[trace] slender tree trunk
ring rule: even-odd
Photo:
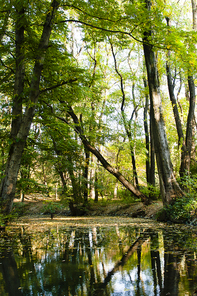
[[[193,69],[189,69],[188,79],[189,95],[189,100],[190,104],[189,105],[189,109],[187,121],[186,140],[187,153],[186,158],[186,164],[185,171],[189,173],[190,171],[191,157],[195,152],[195,148],[193,136],[195,132],[195,104],[196,100],[195,87],[194,79],[192,73],[193,73]],[[193,25],[193,29],[196,33],[197,29],[197,7],[196,0],[191,0],[192,7]]]
[[[150,130],[149,132],[148,123],[148,105],[149,101],[148,94],[145,94],[145,98],[144,117],[144,129],[145,133],[146,153],[146,178],[148,186],[150,184],[153,186],[155,186],[155,156],[153,140],[152,129],[152,115],[150,111]],[[144,84],[145,90],[147,87],[147,81],[145,77],[144,78]]]
[[[151,185],[155,186],[155,148],[154,144],[153,127],[153,111],[151,107],[150,109],[150,165],[149,180]]]
[[[146,176],[147,184],[151,183],[150,182],[150,157],[149,159],[150,151],[150,141],[149,137],[148,120],[148,96],[146,93],[145,98],[144,115],[144,129],[145,135],[146,153]],[[145,90],[147,87],[147,83],[145,77],[144,78],[144,84]]]
[[[152,34],[151,30],[144,32],[143,43],[144,53],[146,64],[147,74],[148,78],[150,101],[150,105],[152,109],[153,119],[153,128],[154,144],[156,155],[157,165],[160,181],[160,185],[163,203],[168,204],[172,203],[175,198],[179,195],[183,194],[176,180],[173,172],[167,140],[164,121],[162,111],[162,103],[160,94],[158,74],[157,65],[156,55],[150,42],[152,38]],[[147,0],[146,2],[148,12],[151,8],[151,3]]]
[[[89,167],[90,159],[90,155],[89,151],[85,149],[85,165],[83,177],[84,179],[83,181],[84,185],[84,202],[87,202],[88,200],[88,179]]]
[[[98,202],[99,195],[98,188],[98,174],[97,169],[96,167],[95,176],[95,180],[94,184],[95,192],[95,196],[94,201],[97,202]]]
[[[21,20],[24,14],[24,10],[22,9],[18,11],[16,10],[17,14],[16,31],[16,62],[15,85],[15,94],[13,100],[13,107],[12,116],[13,114],[11,135],[13,143],[11,145],[5,171],[5,176],[1,183],[0,190],[2,209],[3,213],[10,213],[11,211],[16,187],[17,177],[20,166],[22,155],[26,142],[34,115],[39,95],[39,86],[45,55],[49,42],[50,34],[51,36],[52,23],[59,3],[55,0],[52,0],[51,8],[46,17],[38,48],[38,54],[35,62],[30,86],[29,103],[26,108],[24,113],[22,116],[22,96],[24,81],[24,65],[23,67],[24,59],[24,49],[21,43],[23,43],[23,38],[24,30],[23,28],[24,22]],[[16,119],[18,116],[18,122]]]
[[[125,93],[124,88],[123,79],[122,75],[118,69],[115,55],[112,43],[110,42],[112,54],[113,56],[115,66],[115,70],[118,75],[120,79],[120,84],[122,96],[121,111],[121,113],[125,130],[128,137],[130,150],[132,162],[133,172],[133,181],[135,187],[139,188],[138,176],[137,173],[136,162],[134,146],[134,141],[132,138],[131,129],[130,127],[132,120],[137,108],[134,105],[134,110],[131,117],[129,121],[126,119],[125,110],[124,112],[125,106]],[[135,101],[134,91],[134,87],[135,85],[133,83],[132,88],[133,101]]]
[[[189,94],[190,94],[189,99],[190,104],[189,105],[189,110],[187,120],[187,125],[185,143],[186,149],[182,151],[181,156],[181,160],[180,175],[181,177],[185,175],[185,174],[189,174],[190,170],[191,153],[192,149],[193,137],[194,124],[193,126],[194,121],[195,103],[195,86],[193,78],[193,76],[188,76]]]
[[[181,120],[178,109],[177,101],[174,94],[174,86],[172,82],[172,78],[170,64],[167,60],[166,65],[167,78],[169,94],[172,105],[175,120],[178,137],[179,144],[181,147],[181,157],[180,176],[182,177],[190,172],[190,166],[191,154],[192,146],[193,138],[192,140],[193,130],[194,117],[195,107],[195,87],[194,83],[193,76],[188,76],[189,98],[189,110],[188,114],[187,123],[186,136],[184,137]],[[166,18],[167,22],[167,25],[170,26],[170,22],[169,18]],[[168,51],[168,56],[170,59],[170,51]]]

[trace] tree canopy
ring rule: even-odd
[[[194,0],[185,2],[165,1],[114,1],[84,0],[76,1],[54,0],[50,1],[9,0],[0,2],[1,82],[0,93],[1,115],[0,124],[1,146],[1,181],[0,192],[2,213],[11,212],[14,198],[19,191],[25,193],[36,188],[48,192],[56,186],[66,198],[75,202],[86,202],[90,197],[96,200],[101,196],[131,195],[149,204],[157,188],[160,188],[163,204],[170,204],[178,197],[184,196],[187,189],[180,180],[196,174],[196,131],[195,108],[196,56],[196,4]]]

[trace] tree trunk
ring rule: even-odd
[[[137,189],[127,180],[124,177],[118,170],[110,165],[107,161],[96,148],[92,146],[83,133],[78,119],[71,106],[68,106],[67,113],[69,114],[73,121],[75,130],[79,135],[85,148],[96,156],[96,157],[107,171],[116,177],[123,185],[125,187],[135,196],[141,199],[146,204],[150,203],[149,198],[147,197],[143,194]],[[55,117],[59,118],[59,119],[67,124],[68,124],[67,120],[58,116]]]
[[[150,140],[149,136],[148,121],[147,115],[148,113],[148,96],[149,95],[145,94],[145,98],[144,115],[144,128],[145,136],[146,154],[146,176],[147,184],[151,183],[150,182],[150,157],[149,159],[150,151]],[[145,90],[147,87],[147,83],[145,77],[144,78],[144,84]]]
[[[94,201],[97,202],[98,202],[99,195],[98,188],[98,174],[97,169],[96,167],[95,176],[95,180],[94,184],[95,192],[95,196]]]
[[[187,175],[190,171],[190,163],[192,146],[193,138],[192,140],[193,128],[194,117],[195,107],[195,87],[194,83],[193,76],[188,76],[189,98],[189,109],[187,121],[186,137],[184,137],[181,120],[179,113],[176,99],[174,93],[174,86],[172,82],[172,78],[170,66],[169,62],[167,60],[166,65],[167,78],[169,94],[172,105],[175,120],[178,137],[179,145],[181,145],[181,157],[180,176],[183,177],[187,172]],[[170,21],[167,17],[166,19],[167,21],[167,25],[170,26]],[[170,51],[168,51],[168,57],[170,57]]]
[[[151,185],[155,186],[155,149],[154,144],[153,127],[153,113],[152,115],[153,111],[151,107],[150,112],[150,166],[149,177],[149,181]]]
[[[11,145],[5,171],[5,176],[1,183],[0,192],[2,207],[2,211],[6,214],[11,212],[16,187],[17,177],[20,166],[22,155],[34,115],[39,95],[39,87],[42,69],[46,51],[49,43],[49,39],[51,34],[52,24],[58,5],[58,1],[53,0],[51,7],[46,17],[38,48],[38,54],[36,58],[31,80],[29,96],[29,103],[26,108],[24,114],[22,114],[22,101],[21,101],[23,89],[21,83],[23,84],[23,71],[24,73],[23,59],[24,49],[20,43],[23,42],[22,31],[23,22],[20,22],[22,16],[20,15],[24,13],[21,9],[18,13],[17,18],[19,25],[16,24],[16,53],[19,52],[16,56],[15,90],[15,93],[13,101],[12,122],[12,127],[11,134],[13,143]],[[16,115],[20,119],[16,123]]]
[[[196,0],[191,0],[192,8],[193,23],[193,29],[196,30],[197,28],[197,9]]]
[[[144,129],[145,133],[146,153],[146,175],[147,185],[152,184],[150,185],[155,186],[155,156],[153,140],[152,131],[152,122],[151,120],[153,116],[150,112],[150,130],[149,132],[148,123],[148,115],[147,117],[148,111],[148,100],[149,102],[148,94],[145,94],[145,98],[144,117]],[[145,90],[147,87],[147,81],[145,77],[144,78],[144,84]]]
[[[88,200],[88,175],[89,169],[90,155],[89,151],[85,149],[85,164],[83,176],[83,186],[84,184],[83,188],[84,202],[87,202]]]
[[[132,162],[133,170],[133,183],[138,189],[139,187],[139,185],[137,172],[135,154],[134,145],[134,141],[132,138],[131,130],[130,126],[134,115],[136,111],[136,105],[134,108],[134,112],[133,110],[132,115],[129,121],[127,121],[124,109],[125,109],[125,95],[123,79],[122,75],[119,71],[117,65],[117,63],[113,47],[112,43],[110,42],[112,54],[113,56],[115,66],[115,70],[118,75],[120,79],[120,84],[122,96],[121,111],[121,113],[125,130],[128,137],[130,150]],[[133,101],[135,102],[134,90],[134,86],[135,86],[133,83],[132,89]]]
[[[67,169],[69,174],[72,186],[73,196],[73,200],[75,204],[79,203],[83,201],[82,196],[81,188],[79,179],[79,177],[77,181],[77,177],[75,175],[74,167],[71,155],[69,153],[68,155],[68,159],[69,165]]]
[[[149,88],[150,104],[152,111],[153,119],[153,128],[154,144],[156,155],[157,165],[160,181],[160,186],[161,190],[162,198],[164,205],[172,203],[174,199],[176,199],[177,195],[181,195],[183,194],[176,180],[173,172],[167,140],[165,129],[164,121],[162,111],[162,103],[160,94],[158,74],[157,66],[156,55],[150,42],[152,35],[151,31],[145,31],[143,39],[143,46],[147,72]],[[147,10],[150,10],[151,6],[149,1],[146,1],[147,6]]]
[[[182,149],[181,158],[180,175],[181,177],[185,175],[185,174],[189,174],[190,170],[191,152],[192,151],[193,135],[194,126],[193,125],[194,121],[195,107],[195,86],[193,78],[193,76],[188,76],[189,94],[190,94],[189,99],[190,104],[189,105],[189,110],[187,120],[187,125],[185,143],[186,148],[187,149],[183,150]]]

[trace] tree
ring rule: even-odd
[[[115,70],[120,80],[120,85],[122,98],[121,109],[121,113],[124,126],[129,142],[130,146],[131,157],[132,161],[134,185],[138,187],[139,188],[138,176],[137,173],[136,162],[134,146],[134,140],[132,139],[131,126],[132,121],[135,113],[136,116],[137,112],[137,108],[138,106],[134,103],[134,109],[132,113],[131,118],[128,120],[127,120],[125,112],[125,101],[126,97],[124,87],[124,81],[123,76],[120,72],[118,68],[116,57],[116,55],[114,51],[113,44],[110,42],[112,54],[114,61]],[[134,89],[134,81],[132,86],[133,102],[134,100],[135,102]]]
[[[193,138],[193,125],[194,121],[195,101],[195,86],[191,68],[190,66],[187,70],[187,77],[189,93],[189,107],[187,119],[187,124],[185,136],[184,135],[183,128],[180,116],[179,114],[177,100],[176,100],[174,91],[175,87],[175,77],[173,82],[170,64],[170,56],[171,54],[169,49],[168,54],[168,59],[166,63],[167,80],[168,84],[169,95],[172,105],[176,126],[178,137],[179,146],[181,147],[181,156],[180,175],[182,178],[185,174],[189,174],[190,170],[190,166],[191,154]],[[170,27],[170,20],[167,16],[166,19],[168,27]]]
[[[42,32],[37,33],[42,36],[40,36],[35,55],[34,54],[35,61],[32,68],[29,84],[26,88],[26,92],[24,88],[27,83],[25,80],[25,71],[27,67],[25,64],[25,30],[29,30],[26,11],[28,10],[28,3],[25,1],[14,1],[12,8],[12,12],[14,16],[15,30],[15,62],[16,60],[14,75],[14,91],[12,95],[12,121],[10,137],[12,143],[10,146],[8,159],[6,164],[5,175],[1,183],[0,191],[2,210],[5,214],[11,212],[14,197],[18,173],[23,152],[30,128],[35,112],[38,101],[40,89],[39,89],[46,52],[48,48],[52,29],[57,9],[59,5],[59,1],[53,0],[47,10]],[[6,7],[6,15],[8,12],[10,7]]]
[[[164,204],[170,204],[178,196],[183,194],[178,184],[174,175],[168,146],[167,139],[164,126],[165,126],[162,112],[162,103],[160,94],[158,73],[156,55],[152,43],[151,45],[152,36],[152,32],[151,25],[147,19],[148,23],[148,27],[144,33],[143,42],[144,53],[146,65],[149,87],[150,104],[152,111],[153,119],[153,129],[154,143],[156,155],[157,165],[159,173],[161,194],[162,194],[162,199]],[[151,2],[147,0],[146,5],[147,12],[151,11]]]
[[[135,196],[142,199],[143,202],[148,203],[149,203],[149,199],[142,193],[137,189],[127,180],[125,178],[118,170],[109,164],[109,163],[95,147],[91,145],[91,144],[86,137],[83,132],[78,118],[75,113],[72,107],[71,106],[67,106],[67,112],[68,114],[71,118],[74,124],[74,128],[77,133],[79,136],[85,148],[89,151],[96,156],[96,158],[100,161],[103,166],[109,173],[113,175]],[[58,116],[57,117],[58,119],[67,124],[68,124],[68,122],[65,118]]]

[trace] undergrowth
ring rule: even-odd
[[[164,207],[162,211],[158,213],[158,217],[162,215],[162,212],[165,212],[165,220],[168,220],[176,223],[191,223],[194,218],[197,214],[197,176],[192,176],[192,179],[190,176],[186,175],[185,177],[181,179],[179,183],[180,183],[181,186],[186,192],[184,196],[180,198],[177,198],[173,203],[169,205]]]

